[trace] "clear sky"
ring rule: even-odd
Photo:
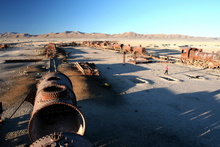
[[[89,33],[95,32],[96,33],[102,33],[115,34],[127,32],[134,32],[142,34],[178,34],[194,36],[211,37],[220,37],[220,0],[0,0],[0,32],[14,32],[36,34],[34,35],[53,32],[74,31],[79,31]]]

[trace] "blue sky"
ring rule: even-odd
[[[95,32],[98,33],[102,33],[115,34],[127,32],[134,32],[142,34],[178,34],[194,36],[211,37],[220,37],[220,0],[0,0],[1,9],[0,10],[0,32],[14,32],[36,34],[41,34],[53,32],[74,31],[79,31],[89,33]]]

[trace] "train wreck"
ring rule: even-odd
[[[203,52],[203,50],[202,49],[194,48],[181,48],[181,59],[182,63],[189,65],[193,65],[198,66],[205,68],[219,68],[220,66],[220,51],[219,51],[216,53],[211,53]]]
[[[92,146],[92,144],[88,141],[82,137],[84,135],[86,124],[85,119],[81,111],[77,108],[76,99],[74,92],[72,89],[72,84],[69,78],[65,75],[59,72],[52,72],[44,76],[43,76],[37,85],[37,90],[35,99],[34,104],[33,112],[32,112],[28,127],[30,141],[33,142],[32,147],[43,146],[52,146],[56,145],[61,146],[63,145],[68,146]]]

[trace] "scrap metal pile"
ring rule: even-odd
[[[76,62],[75,65],[79,71],[81,71],[83,75],[86,75],[99,76],[99,71],[96,67],[94,63],[82,62]]]

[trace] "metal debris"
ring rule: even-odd
[[[96,67],[94,63],[82,62],[76,62],[75,65],[79,71],[81,71],[83,75],[88,75],[97,76],[101,75],[99,73],[99,71]]]

